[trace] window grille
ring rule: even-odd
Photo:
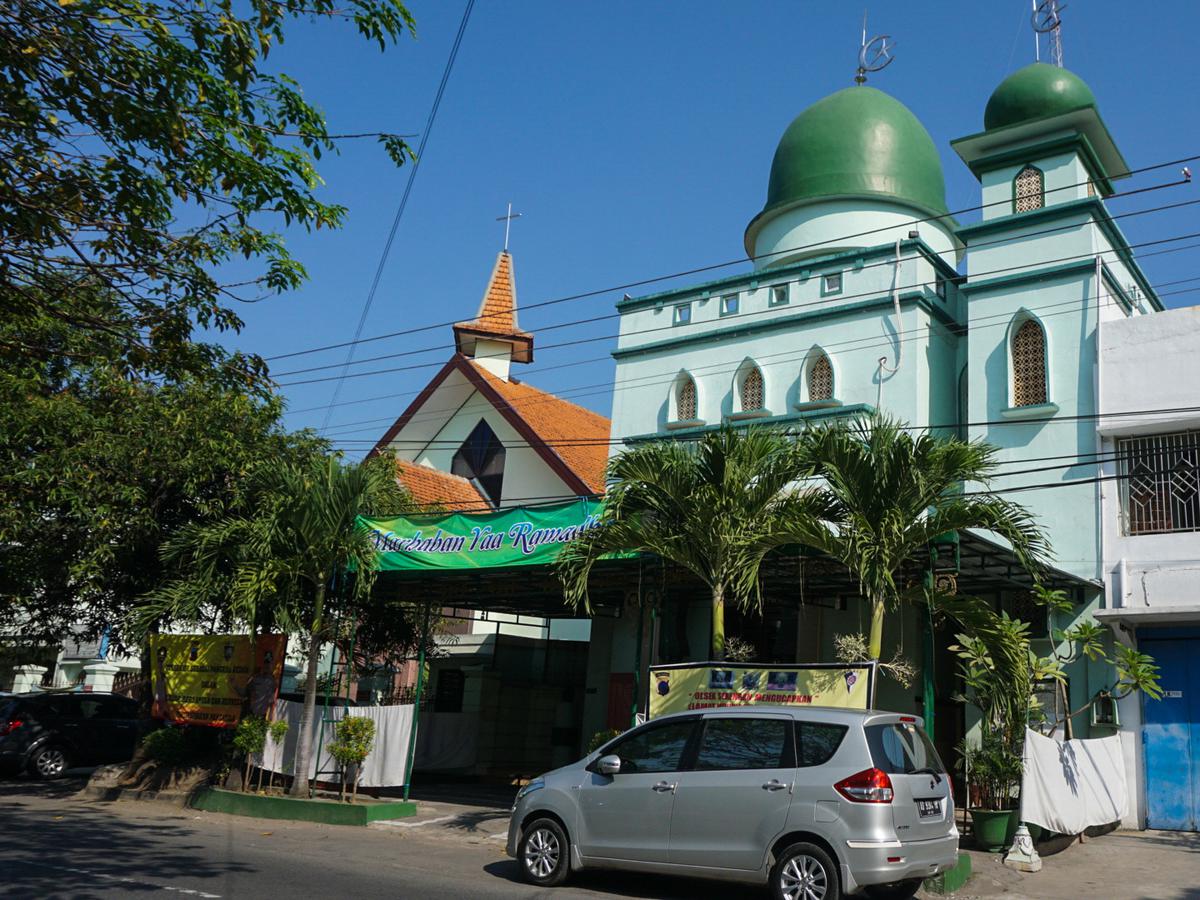
[[[776,286],[771,289],[770,306],[780,306],[788,304],[788,288],[786,284],[780,286]]]
[[[1013,385],[1012,407],[1020,407],[1039,405],[1048,402],[1046,376],[1045,336],[1040,324],[1031,319],[1024,322],[1016,331],[1012,340],[1011,360]]]
[[[1193,431],[1161,435],[1145,436],[1119,440],[1117,445],[1121,479],[1121,501],[1124,530],[1128,535],[1200,531],[1200,432]]]
[[[743,412],[764,409],[764,386],[761,371],[756,367],[750,367],[745,373],[743,377],[740,390],[741,408]]]
[[[677,391],[677,421],[688,421],[695,420],[697,416],[697,396],[695,383],[691,378],[687,378],[679,384]]]
[[[1044,207],[1044,176],[1040,170],[1032,166],[1026,166],[1016,177],[1014,187],[1014,212],[1019,213],[1035,210]]]
[[[831,364],[827,356],[823,353],[818,353],[810,363],[807,376],[808,388],[808,399],[813,402],[833,399],[833,373]]]

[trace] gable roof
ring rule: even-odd
[[[470,480],[466,478],[407,461],[397,459],[397,478],[418,503],[425,505],[439,505],[450,511],[489,511],[493,507]]]
[[[512,256],[506,250],[499,253],[475,319],[457,323],[453,327],[457,352],[474,357],[476,338],[508,340],[513,346],[513,360],[517,362],[532,362],[533,334],[519,329],[517,322],[516,290]]]
[[[559,477],[567,487],[578,495],[594,495],[604,492],[610,423],[609,419],[561,398],[517,381],[503,381],[461,354],[455,354],[379,440],[370,455],[385,449],[449,376],[452,372],[460,372],[485,399],[492,405]]]

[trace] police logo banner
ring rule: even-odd
[[[853,709],[868,709],[872,701],[875,673],[875,663],[749,666],[710,662],[706,663],[651,667],[649,680],[648,718],[691,710],[736,706],[817,706]]]

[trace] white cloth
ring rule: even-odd
[[[413,705],[352,707],[347,711],[340,705],[328,708],[328,720],[321,728],[322,705],[318,704],[315,712],[316,720],[313,730],[313,751],[310,755],[309,777],[314,779],[319,771],[321,781],[337,781],[338,765],[328,753],[328,745],[335,740],[335,723],[346,714],[373,719],[377,725],[372,749],[363,764],[359,784],[365,788],[404,785],[413,709]],[[290,774],[293,767],[303,705],[292,701],[278,700],[275,718],[288,720],[289,728],[282,746],[274,744],[269,738],[264,752],[255,762],[268,771]],[[320,759],[315,758],[318,745],[320,749]]]
[[[1088,828],[1120,821],[1127,807],[1127,784],[1119,735],[1097,739],[1078,739],[1060,742],[1027,728],[1024,751],[1025,763],[1021,797],[1021,819],[1060,834],[1075,835]]]

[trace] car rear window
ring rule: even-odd
[[[807,767],[823,765],[833,757],[841,743],[848,729],[845,725],[829,723],[798,721],[795,725],[795,737],[797,749],[798,766]]]
[[[915,772],[932,770],[940,774],[946,770],[934,746],[923,730],[914,723],[906,722],[866,725],[865,732],[873,763],[878,768],[889,774],[909,774]]]

